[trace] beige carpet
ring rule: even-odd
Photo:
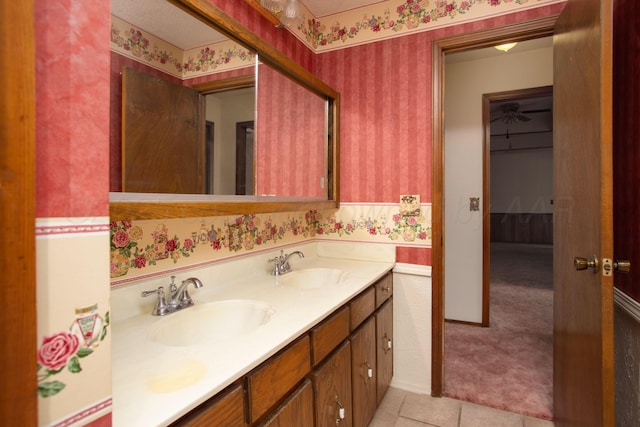
[[[449,397],[545,419],[552,419],[552,313],[553,309],[552,274],[552,248],[548,246],[494,243],[491,252],[491,294],[490,327],[486,328],[445,322],[445,363],[444,394]]]

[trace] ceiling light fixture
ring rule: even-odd
[[[289,27],[298,25],[301,21],[302,17],[298,0],[259,0],[260,4],[268,11],[276,17],[283,24],[277,26],[285,26]]]
[[[495,46],[496,49],[506,52],[516,46],[517,42],[512,42],[514,43],[508,43]]]

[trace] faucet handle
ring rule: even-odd
[[[157,298],[155,306],[151,314],[154,315],[164,315],[170,312],[170,308],[166,301],[165,293],[164,292],[164,288],[161,286],[154,290],[140,292],[142,297],[146,297],[155,294],[157,295]]]
[[[175,280],[176,276],[174,275],[173,275],[169,277],[171,277],[170,291],[173,292],[177,291],[178,288],[176,284],[175,285]]]

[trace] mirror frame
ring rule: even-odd
[[[245,47],[256,52],[260,61],[270,66],[312,92],[327,100],[328,108],[327,193],[327,200],[319,200],[315,198],[302,198],[252,197],[250,201],[235,199],[203,201],[180,201],[178,196],[175,201],[168,199],[159,201],[126,200],[129,196],[123,196],[124,201],[109,201],[109,211],[111,220],[138,220],[235,215],[249,213],[263,213],[331,209],[339,207],[339,118],[340,94],[297,63],[249,30],[237,21],[207,0],[167,0]],[[151,198],[145,195],[147,200]]]

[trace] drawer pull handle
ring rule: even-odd
[[[338,407],[338,417],[336,420],[336,425],[338,425],[345,417],[345,409],[338,399],[338,396],[336,396],[336,403]]]
[[[384,287],[381,289],[385,292],[390,292],[391,290],[391,288],[389,287]]]
[[[374,374],[373,369],[370,364],[366,361],[364,361],[362,365],[364,365],[366,368],[366,376],[364,377],[363,378],[365,382],[365,383],[369,381],[372,379]]]
[[[392,349],[392,340],[388,337],[386,333],[385,334],[383,337],[383,343],[382,348],[386,354],[388,352]]]

